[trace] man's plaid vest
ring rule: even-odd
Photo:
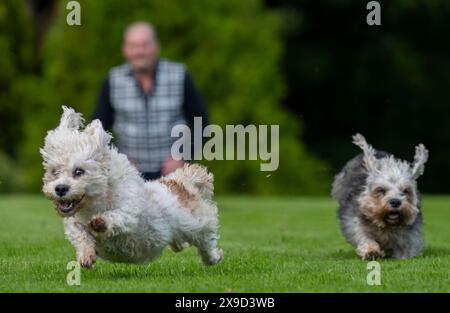
[[[155,79],[151,95],[146,95],[139,87],[129,64],[125,64],[111,69],[109,76],[111,103],[115,112],[113,129],[116,136],[116,144],[120,152],[125,153],[133,163],[137,163],[138,169],[142,172],[159,172],[163,161],[170,156],[171,145],[176,138],[171,138],[171,128],[177,124],[186,124],[183,113],[184,82],[186,69],[183,64],[175,63],[164,59],[160,59],[157,66]]]

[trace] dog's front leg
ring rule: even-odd
[[[364,260],[372,260],[372,259],[385,256],[385,253],[377,242],[373,240],[366,237],[360,239],[357,246],[357,252],[360,257]]]
[[[370,260],[374,258],[380,257],[384,257],[385,253],[380,245],[372,235],[371,237],[371,231],[362,223],[360,218],[356,217],[344,217],[341,222],[342,222],[341,227],[343,232],[349,243],[355,248],[358,255],[364,260]]]
[[[82,267],[89,268],[95,263],[96,259],[95,240],[92,236],[88,231],[86,227],[72,217],[70,218],[65,218],[64,221],[65,234],[74,247],[75,247],[77,259],[78,262]]]
[[[396,240],[400,241],[393,245],[392,252],[394,258],[405,259],[417,256],[422,253],[424,243],[422,237],[422,232],[407,232]]]
[[[120,234],[128,233],[136,227],[138,220],[136,217],[129,213],[122,210],[117,209],[104,212],[93,216],[88,225],[92,232],[96,235],[100,235],[108,237],[114,236]]]

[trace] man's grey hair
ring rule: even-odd
[[[123,36],[123,37],[125,41],[126,37],[130,31],[141,28],[142,29],[146,29],[150,31],[152,35],[152,38],[156,41],[158,41],[158,38],[157,33],[154,27],[151,23],[144,21],[137,21],[130,24],[125,28]]]

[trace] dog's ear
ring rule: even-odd
[[[100,120],[96,119],[97,120],[93,120],[90,124],[88,124],[84,130],[84,134],[85,133],[92,137],[95,142],[101,147],[103,147],[107,146],[110,142],[112,138],[111,134],[103,129],[102,122],[101,124]]]
[[[43,159],[43,162],[44,168],[48,162],[49,158],[49,154],[47,152],[44,148],[40,148],[39,150],[41,155]]]
[[[357,133],[352,137],[353,141],[353,143],[362,149],[364,154],[364,165],[368,171],[373,171],[377,169],[376,163],[375,150],[372,146],[368,144],[365,138],[361,134]]]
[[[416,179],[422,175],[424,171],[425,163],[427,162],[428,158],[428,151],[423,144],[418,144],[420,145],[416,146],[415,151],[414,161],[412,165],[411,172],[412,178]]]
[[[79,113],[75,112],[75,110],[71,108],[66,106],[62,106],[63,110],[63,114],[62,114],[58,128],[65,128],[69,129],[78,130],[83,126],[84,119],[82,117],[81,113]]]

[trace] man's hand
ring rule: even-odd
[[[171,158],[167,158],[163,163],[161,168],[161,172],[162,176],[165,176],[169,174],[177,169],[181,167],[183,167],[184,163],[183,159],[178,161]]]

